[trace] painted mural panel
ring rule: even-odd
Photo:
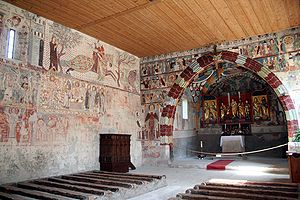
[[[141,139],[150,140],[158,139],[159,137],[159,115],[160,113],[158,112],[160,107],[159,104],[150,104],[145,110],[146,115],[145,116],[145,125]]]
[[[71,113],[76,114],[81,113],[89,115],[98,116],[102,116],[105,112],[105,100],[106,92],[104,87],[87,82],[81,81],[74,79],[70,79],[59,76],[56,76],[52,74],[46,74],[41,77],[42,86],[41,84],[40,89],[39,107],[43,110],[51,112]]]
[[[73,173],[80,171],[99,169],[99,133],[126,133],[132,135],[132,151],[135,155],[132,160],[137,166],[141,164],[141,151],[140,142],[135,141],[144,124],[143,112],[141,108],[139,66],[139,58],[91,37],[18,8],[0,0],[0,118],[0,155],[0,184],[4,183],[60,174]],[[15,51],[12,59],[7,59],[7,34],[10,29],[16,30]]]
[[[33,140],[32,139],[34,132],[35,124],[37,117],[36,109],[34,108],[27,108],[8,106],[10,107],[6,106],[5,107],[1,106],[0,108],[1,112],[1,117],[3,121],[1,121],[1,137],[0,142],[2,142],[1,145],[6,144],[25,145],[31,145]]]
[[[217,101],[215,100],[204,100],[203,103],[203,107],[202,105],[204,115],[203,122],[206,123],[216,123],[218,118],[217,111]]]
[[[138,59],[134,56],[126,52],[116,49],[105,43],[96,40],[86,35],[53,22],[49,21],[47,25],[49,26],[50,35],[46,36],[46,43],[45,52],[45,65],[50,67],[46,69],[56,71],[59,73],[67,74],[78,79],[99,83],[103,83],[124,89],[138,94],[139,88],[139,77],[137,72],[138,68]]]
[[[38,84],[39,78],[39,73],[33,71],[21,70],[16,67],[10,67],[4,64],[0,67],[0,78],[1,82],[0,89],[0,104],[3,105],[12,105],[10,104],[21,106],[27,106],[31,107],[36,105],[37,101]]]
[[[10,5],[1,1],[0,18],[0,40],[2,44],[0,54],[4,59],[7,55],[7,44],[6,40],[10,29],[16,30],[16,39],[15,50],[13,54],[14,60],[20,61],[32,65],[36,68],[41,68],[48,71],[50,70],[60,74],[64,74],[83,80],[104,84],[123,89],[130,92],[139,93],[140,78],[139,75],[139,59],[135,56],[116,48],[96,39],[74,30],[31,13]]]
[[[259,96],[254,96],[252,97],[253,107],[253,114],[254,120],[258,121],[261,120],[269,120],[270,116],[269,107],[268,99],[267,95],[257,95]]]

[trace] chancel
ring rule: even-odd
[[[56,0],[44,1],[0,0],[0,199],[177,199],[299,199],[300,165],[300,100],[300,0],[110,0],[106,1],[96,0]]]

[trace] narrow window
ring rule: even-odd
[[[41,66],[43,65],[43,55],[44,45],[44,41],[42,40],[40,40],[39,52],[39,56],[38,65]]]
[[[10,29],[9,33],[8,44],[8,52],[7,56],[9,59],[13,59],[14,46],[15,42],[15,30],[11,29]]]
[[[183,111],[182,109],[183,113],[182,111],[183,115],[182,113],[183,119],[188,119],[188,103],[187,99],[183,99],[182,103],[182,107]]]

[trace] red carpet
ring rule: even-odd
[[[219,160],[217,161],[216,161],[207,165],[207,170],[225,170],[226,165],[227,165],[234,161],[235,160]]]

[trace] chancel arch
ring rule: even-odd
[[[236,53],[227,51],[223,51],[215,54],[211,53],[202,56],[188,66],[178,77],[169,91],[168,96],[164,104],[161,115],[160,130],[160,137],[161,145],[169,145],[172,149],[173,143],[173,131],[174,127],[173,125],[177,106],[186,88],[191,87],[192,81],[193,83],[198,76],[201,79],[206,79],[204,83],[201,87],[201,92],[204,93],[208,91],[210,86],[217,88],[213,84],[217,82],[221,76],[222,70],[222,64],[227,63],[239,70],[243,70],[247,74],[258,80],[267,85],[270,90],[277,98],[282,108],[287,125],[287,129],[289,141],[290,141],[293,135],[298,128],[298,121],[296,111],[293,103],[288,91],[282,83],[276,76],[276,75],[267,68],[258,62],[252,59]],[[256,95],[262,98],[263,94],[258,91],[254,96]],[[251,113],[252,118],[253,120],[253,113]],[[265,88],[261,88],[262,91]]]

